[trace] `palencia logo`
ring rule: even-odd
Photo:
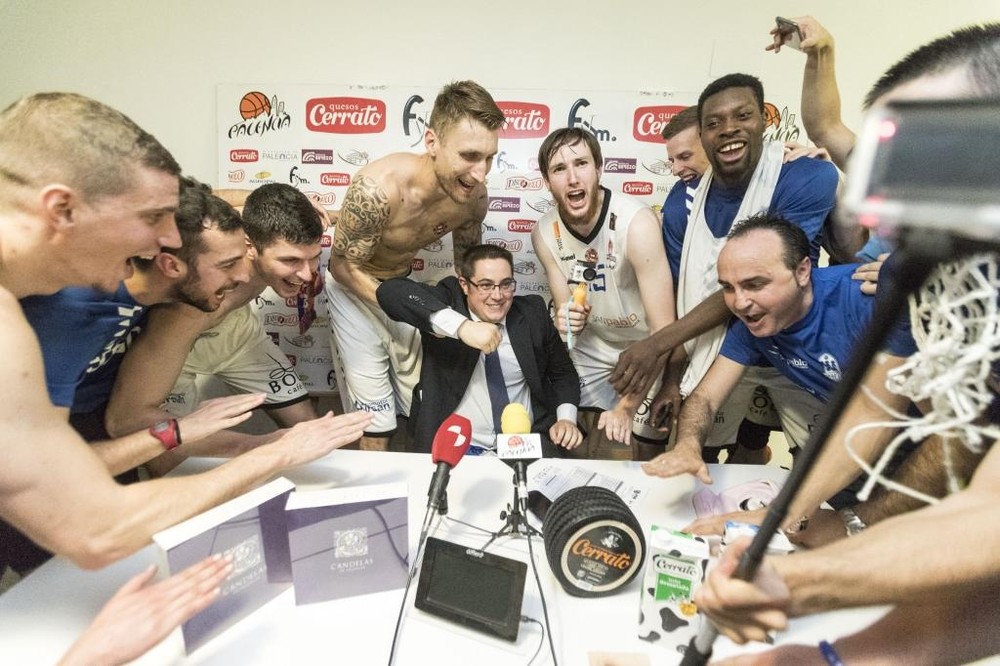
[[[386,107],[384,101],[376,99],[352,97],[328,97],[309,99],[306,104],[306,124],[308,129],[315,132],[350,134],[382,133],[386,126]]]
[[[646,181],[627,181],[623,183],[623,192],[629,195],[638,196],[651,195],[653,192],[653,183]]]
[[[504,114],[506,121],[500,132],[501,138],[511,139],[542,138],[548,135],[549,131],[551,113],[547,105],[535,103],[518,101],[500,101],[496,103]]]
[[[661,133],[671,118],[686,107],[675,105],[645,106],[637,108],[634,113],[633,124],[633,138],[638,141],[657,143],[664,143]]]
[[[254,149],[234,149],[230,151],[230,161],[237,163],[249,163],[258,161],[259,157],[258,151]]]
[[[232,125],[228,131],[229,138],[241,136],[255,136],[287,128],[291,123],[291,116],[284,111],[284,102],[279,101],[276,95],[269,99],[264,93],[257,91],[252,91],[245,94],[241,99],[239,105],[239,111],[243,120]]]

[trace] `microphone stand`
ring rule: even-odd
[[[519,488],[519,474],[515,471],[513,479],[513,500],[505,509],[500,511],[500,517],[505,523],[498,532],[493,532],[491,538],[482,548],[483,551],[492,543],[499,538],[505,536],[542,536],[541,532],[528,523],[526,510],[522,510],[522,503]],[[523,464],[520,460],[514,464]],[[526,505],[527,498],[523,498]]]

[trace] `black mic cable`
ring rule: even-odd
[[[531,535],[530,530],[525,535],[528,544],[529,556],[532,570],[536,583],[542,607],[545,630],[548,636],[548,640],[553,660],[553,666],[558,666],[558,662],[555,649],[552,629],[548,613],[546,599],[543,591],[533,550]]]

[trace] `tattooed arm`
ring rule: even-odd
[[[362,266],[373,256],[376,246],[380,243],[383,231],[390,217],[389,196],[380,184],[369,176],[359,176],[352,183],[347,191],[335,230],[331,251],[330,270],[334,278],[361,299],[377,305],[375,293],[378,283]]]

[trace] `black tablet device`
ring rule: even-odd
[[[516,641],[518,635],[527,567],[524,563],[432,537],[427,539],[415,600],[417,608],[464,626],[511,641]]]

